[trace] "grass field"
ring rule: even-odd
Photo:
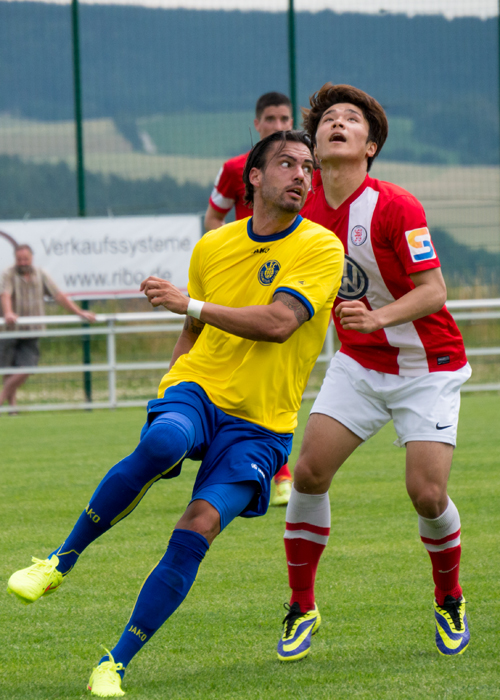
[[[404,490],[403,451],[392,446],[393,428],[388,427],[357,451],[335,480],[332,490],[332,535],[318,572],[317,599],[324,621],[307,660],[282,666],[274,654],[288,592],[282,540],[285,510],[271,509],[266,517],[253,520],[238,519],[215,542],[186,601],[130,665],[123,685],[130,700],[224,699],[247,700],[295,699],[458,700],[500,698],[500,584],[499,580],[500,476],[498,471],[500,395],[487,393],[463,395],[459,443],[449,489],[462,515],[462,583],[467,598],[472,641],[463,657],[441,658],[434,647],[430,562],[418,538],[416,517]],[[90,547],[60,591],[28,608],[1,593],[0,697],[12,700],[71,700],[85,697],[87,677],[101,655],[100,643],[113,647],[125,624],[142,580],[164,551],[171,530],[189,498],[197,465],[187,463],[180,478],[155,485],[135,512]],[[2,447],[1,574],[5,583],[12,570],[28,565],[30,556],[44,556],[63,540],[106,469],[135,446],[144,416],[142,410],[23,415],[18,418],[0,417],[0,439]],[[304,404],[294,452],[298,449],[308,407]]]

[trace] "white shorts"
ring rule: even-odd
[[[322,386],[311,412],[328,415],[344,425],[365,441],[375,434],[392,419],[398,438],[394,443],[398,446],[404,446],[411,441],[429,441],[456,444],[457,429],[460,404],[460,387],[472,375],[469,363],[457,371],[442,371],[429,373],[418,377],[408,377],[390,374],[367,369],[343,353],[337,351],[328,369]]]

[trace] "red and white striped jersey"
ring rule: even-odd
[[[343,243],[346,254],[343,279],[335,305],[346,300],[362,300],[369,309],[376,309],[395,301],[415,287],[408,275],[441,266],[429,234],[423,207],[413,195],[396,185],[374,179],[367,175],[362,185],[337,209],[330,207],[326,201],[321,179],[316,176],[314,189],[310,193],[301,214],[305,217],[333,231]],[[444,306],[440,311],[417,320],[367,334],[343,329],[338,319],[334,316],[337,331],[341,344],[341,351],[354,359],[364,367],[386,373],[408,376],[419,376],[429,372],[457,370],[467,363],[462,337],[450,313]]]
[[[245,189],[243,181],[243,173],[248,154],[248,152],[231,159],[225,162],[217,175],[209,201],[210,205],[216,210],[225,214],[235,207],[235,219],[239,220],[253,215],[253,210],[245,205],[244,201]]]

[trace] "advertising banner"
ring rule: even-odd
[[[0,221],[0,271],[14,264],[14,250],[16,245],[27,244],[34,250],[34,265],[46,270],[63,292],[76,299],[120,297],[128,297],[138,295],[141,281],[151,275],[166,279],[185,292],[187,287],[189,263],[194,245],[202,235],[201,218],[195,215],[166,215],[150,217],[122,217],[32,220],[20,221]]]

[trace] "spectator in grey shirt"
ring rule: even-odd
[[[19,316],[45,316],[44,296],[48,295],[67,310],[90,322],[95,321],[95,314],[83,310],[61,291],[45,271],[32,265],[33,252],[29,245],[24,244],[17,247],[15,253],[15,265],[4,271],[0,284],[0,297],[3,315],[8,330],[12,329],[16,324]],[[0,339],[0,368],[37,366],[39,356],[39,338]],[[3,375],[3,388],[0,392],[0,407],[6,400],[11,407],[16,407],[16,391],[28,378],[29,374]],[[40,323],[20,326],[21,330],[38,330],[44,327]]]

